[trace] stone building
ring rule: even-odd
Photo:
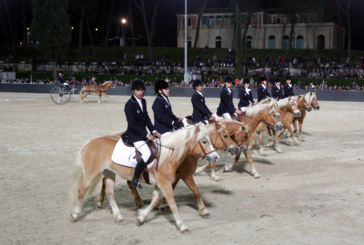
[[[247,47],[255,49],[289,49],[289,40],[291,25],[289,19],[286,15],[277,13],[255,12],[252,15],[247,35]],[[301,16],[297,16],[298,21],[295,27],[294,45],[296,49],[344,49],[345,29],[332,22],[319,22],[317,18],[313,14],[305,17]],[[202,15],[200,23],[200,33],[197,47],[202,48],[206,47],[215,48],[232,48],[234,40],[234,27],[235,17],[233,13],[227,11],[221,10],[209,10]],[[187,38],[189,48],[193,45],[196,33],[198,13],[188,13],[188,21]],[[177,13],[177,47],[184,47],[184,13]],[[241,21],[242,35],[246,26],[246,13],[242,13]]]

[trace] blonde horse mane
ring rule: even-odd
[[[192,126],[187,128],[180,129],[165,136],[161,138],[161,148],[159,161],[160,167],[168,158],[177,161],[182,157],[185,151],[186,147],[191,140],[195,140],[196,143],[204,137],[208,136],[208,132],[206,128],[197,124],[196,126]],[[197,135],[195,134],[198,129]]]
[[[304,95],[306,100],[310,105],[315,98],[316,100],[316,94],[312,92],[309,92]]]
[[[273,99],[271,99],[269,104],[260,104],[260,103],[254,106],[250,107],[247,108],[246,113],[247,116],[255,116],[260,112],[263,110],[268,109],[269,109],[269,113],[274,109],[270,109],[272,106],[277,102]]]
[[[286,106],[290,103],[291,97],[287,97],[283,99],[282,99],[277,102],[278,106],[279,110],[280,109]]]

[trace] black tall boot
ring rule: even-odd
[[[133,187],[141,189],[142,187],[139,182],[139,178],[142,172],[146,165],[146,164],[142,158],[141,158],[139,159],[138,160],[137,165],[136,165],[133,177],[131,184]]]

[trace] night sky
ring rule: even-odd
[[[177,31],[176,12],[184,12],[184,0],[160,0],[160,4],[158,12],[156,27],[156,37],[154,43],[157,46],[165,46],[176,47]],[[359,49],[364,50],[364,0],[351,0],[352,6],[351,18],[352,32],[352,49]],[[27,13],[26,26],[30,26],[32,19],[32,11],[31,0],[5,0],[11,8],[11,16],[17,15],[19,19],[18,26],[19,34],[17,39],[21,40],[23,26],[21,21],[22,6],[24,2],[29,2],[26,9]],[[120,17],[128,17],[128,6],[129,0],[115,0],[115,10],[113,16],[113,30],[110,36],[111,37],[117,34],[117,28],[120,32]],[[145,36],[143,20],[138,9],[134,6],[133,11],[135,32],[136,36]],[[230,5],[230,0],[208,0],[207,9],[212,8],[228,8]],[[262,8],[267,9],[273,9],[277,8],[279,0],[261,0]],[[188,0],[188,9],[200,10],[204,0]],[[77,29],[79,21],[79,12],[77,9],[71,12],[71,17],[72,25]],[[335,0],[326,0],[326,5],[327,13],[331,12],[336,14],[336,11],[333,11]],[[111,0],[103,0],[100,7],[107,10]],[[148,9],[152,9],[153,4],[156,0],[145,0]],[[0,29],[0,44],[5,45],[3,29]],[[88,45],[87,33],[85,29],[84,36],[84,44]],[[91,28],[97,27],[101,30],[99,23],[91,23]],[[73,46],[77,45],[77,38],[74,34]],[[141,41],[138,45],[146,46],[146,42]],[[126,35],[130,37],[130,27]],[[100,8],[99,15],[102,13]],[[0,16],[1,19],[5,16]],[[345,15],[343,19],[345,22]]]

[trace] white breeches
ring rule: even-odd
[[[149,159],[151,155],[150,149],[149,148],[146,142],[144,141],[138,141],[133,143],[134,145],[137,149],[142,155],[142,159],[143,159],[146,164]]]
[[[230,119],[231,120],[232,119],[229,113],[225,113],[221,116],[226,119]]]
[[[242,112],[247,111],[247,109],[250,107],[241,107],[240,109]]]

